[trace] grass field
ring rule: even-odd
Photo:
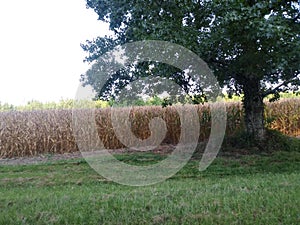
[[[11,224],[285,224],[300,224],[300,151],[236,156],[219,156],[205,172],[198,172],[198,159],[193,159],[179,172],[173,177],[162,183],[150,186],[140,187],[123,186],[106,180],[91,169],[87,163],[81,159],[55,162],[44,164],[16,166],[0,166],[0,224],[6,225]],[[143,165],[146,158],[154,163],[161,160],[163,156],[148,153],[144,154],[117,155],[118,159],[130,164]]]

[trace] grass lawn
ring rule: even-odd
[[[198,160],[192,160],[179,172],[173,177],[162,183],[150,186],[140,187],[123,186],[106,180],[91,169],[84,160],[71,160],[37,165],[15,166],[0,166],[0,224],[6,225],[11,224],[285,224],[300,224],[300,152],[278,152],[270,154],[233,157],[218,157],[210,167],[204,172],[198,172]],[[161,160],[162,156],[145,153],[132,155],[117,155],[119,159],[129,163],[141,165],[150,159],[154,162]],[[143,160],[146,156],[147,160]]]

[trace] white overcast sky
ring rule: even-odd
[[[84,73],[90,66],[86,63],[82,62],[86,54],[79,45],[86,40],[105,35],[108,31],[108,25],[104,24],[97,20],[97,14],[91,9],[86,9],[84,0],[9,0],[0,2],[0,103],[25,104],[30,100],[49,101],[58,101],[61,99],[74,98],[79,84],[80,74]]]

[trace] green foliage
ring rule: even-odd
[[[222,84],[227,84],[230,89],[240,94],[248,83],[255,79],[273,84],[277,84],[279,80],[287,82],[273,90],[267,90],[264,83],[260,88],[267,95],[272,94],[289,89],[298,89],[299,81],[299,61],[300,55],[299,32],[300,28],[299,6],[297,1],[233,1],[229,0],[223,1],[216,0],[208,1],[189,1],[182,0],[158,2],[152,1],[128,1],[124,4],[117,0],[108,1],[104,0],[87,0],[87,6],[95,10],[100,20],[109,21],[111,30],[115,32],[115,37],[99,37],[82,45],[83,49],[90,53],[86,60],[91,62],[100,55],[117,45],[139,40],[163,40],[173,42],[184,46],[197,54],[208,63]],[[95,77],[82,77],[85,81],[95,87],[97,85]],[[132,79],[118,75],[111,79]],[[135,78],[146,75],[142,73]],[[185,80],[178,82],[183,84]],[[173,70],[166,68],[171,72]]]
[[[100,100],[94,101],[76,101],[76,102],[72,99],[63,99],[58,102],[54,102],[54,101],[50,102],[46,102],[46,103],[34,100],[30,101],[25,105],[16,105],[18,106],[7,104],[8,103],[3,104],[2,105],[0,101],[0,112],[3,111],[31,111],[35,110],[62,109],[71,109],[77,105],[79,105],[82,107],[89,107],[104,108],[109,106],[109,102]]]
[[[155,97],[151,97],[148,101],[150,105],[161,106],[163,103],[163,99],[157,96],[153,96]]]
[[[125,43],[143,40],[163,40],[181,45],[194,52],[206,62],[213,71],[222,86],[228,86],[230,93],[243,94],[247,132],[257,135],[263,127],[263,103],[262,99],[272,94],[271,101],[276,100],[280,97],[279,93],[289,90],[299,91],[300,79],[300,9],[298,1],[266,1],[262,0],[256,1],[245,0],[241,1],[223,0],[195,1],[178,0],[166,1],[130,1],[108,0],[87,0],[87,6],[93,9],[98,15],[100,20],[110,23],[110,29],[114,32],[114,36],[99,37],[82,45],[83,49],[90,54],[85,61],[93,62],[99,56],[117,46]],[[190,80],[180,71],[165,65],[150,62],[140,64],[136,66],[131,65],[123,70],[113,73],[103,87],[99,89],[99,78],[92,73],[88,73],[82,76],[82,81],[94,87],[98,94],[99,99],[118,94],[116,90],[121,89],[131,82],[150,75],[150,67],[154,67],[152,74],[166,77],[181,85],[184,90],[203,95],[200,83],[194,91],[188,84]],[[257,112],[255,116],[250,116]]]
[[[0,111],[10,111],[14,110],[15,107],[13,105],[6,103],[2,104],[0,101]]]
[[[175,98],[172,99],[156,96],[144,100],[141,97],[133,102],[129,103],[124,102],[121,104],[113,100],[107,101],[100,100],[96,100],[92,102],[85,104],[91,104],[91,107],[102,108],[113,106],[158,106],[163,106],[165,107],[169,105],[184,104],[197,104],[205,102],[205,96],[198,95],[192,96],[186,96],[184,100],[179,100]],[[30,101],[25,105],[14,105],[6,103],[2,104],[0,101],[0,111],[30,111],[34,110],[57,109],[69,109],[73,108],[74,100],[70,99],[63,99],[58,102],[47,102],[45,103],[34,100]],[[219,97],[217,101],[234,102],[241,102],[244,95],[230,95],[226,94],[222,97]],[[300,98],[300,96],[298,93],[288,92],[286,93],[279,93],[281,99],[287,99]],[[265,98],[270,101],[274,97],[271,95]],[[265,121],[269,123],[273,121]]]

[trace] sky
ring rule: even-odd
[[[74,99],[79,84],[80,74],[84,73],[89,69],[89,64],[83,62],[84,58],[87,54],[81,49],[80,44],[99,36],[103,36],[108,33],[108,25],[97,20],[97,14],[91,9],[86,9],[85,0],[14,0],[12,1],[0,1],[0,102],[18,105],[25,104],[29,101],[34,100],[45,102],[54,101],[58,101],[62,99]]]

